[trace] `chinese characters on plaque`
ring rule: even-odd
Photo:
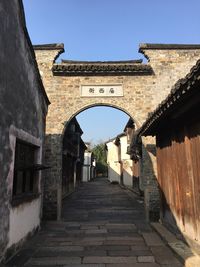
[[[111,97],[115,96],[116,97],[123,96],[123,89],[121,84],[119,85],[83,85],[81,87],[81,96],[86,97]]]

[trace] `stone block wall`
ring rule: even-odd
[[[140,52],[144,54],[148,59],[147,66],[151,66],[153,72],[147,75],[142,73],[126,75],[70,75],[64,75],[58,76],[53,74],[52,67],[57,64],[54,59],[63,51],[63,45],[41,46],[36,46],[35,51],[37,60],[44,85],[51,103],[47,119],[47,140],[46,154],[47,164],[52,165],[52,172],[50,170],[47,178],[48,182],[47,191],[58,189],[60,185],[60,175],[62,167],[61,152],[60,148],[62,141],[62,137],[65,127],[69,120],[85,109],[95,106],[104,105],[117,108],[125,112],[132,117],[136,124],[136,128],[140,127],[147,117],[155,108],[167,95],[177,80],[185,76],[200,57],[200,46],[168,45],[147,45],[145,44],[140,46]],[[124,92],[123,97],[82,97],[80,93],[80,85],[105,85],[107,84],[122,84]],[[156,164],[155,157],[150,151],[155,143],[150,140],[143,146],[143,151],[142,173],[144,181],[144,187],[152,185],[156,187]],[[49,141],[53,135],[53,140]]]

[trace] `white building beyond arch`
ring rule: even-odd
[[[85,143],[87,147],[87,149],[84,154],[84,159],[83,172],[83,176],[82,181],[84,182],[88,182],[95,178],[96,174],[95,173],[96,164],[96,160],[93,153],[90,149],[90,143]]]

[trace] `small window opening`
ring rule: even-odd
[[[17,140],[16,142],[15,159],[14,171],[13,190],[13,197],[18,196],[24,195],[32,193],[38,193],[38,173],[35,171],[38,170],[34,167],[38,164],[36,164],[36,159],[38,147],[34,146],[34,145],[22,142]]]

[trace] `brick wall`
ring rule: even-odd
[[[53,76],[52,69],[55,57],[64,49],[58,46],[55,48],[52,47],[47,50],[38,48],[35,50],[38,63],[44,85],[48,96],[51,102],[47,119],[47,137],[46,156],[47,164],[52,165],[52,170],[48,172],[46,191],[54,191],[59,188],[59,184],[62,165],[61,154],[62,134],[67,123],[71,118],[86,108],[98,105],[106,105],[118,108],[130,115],[134,119],[137,128],[144,122],[149,112],[153,111],[160,101],[166,97],[175,82],[179,79],[185,76],[200,57],[200,51],[199,47],[194,48],[174,47],[173,46],[160,49],[159,47],[149,48],[141,45],[140,50],[148,59],[147,65],[152,67],[153,73],[150,75],[137,74],[133,75],[124,75],[86,76],[82,75],[78,76]],[[143,153],[142,175],[143,179],[143,187],[147,186],[156,188],[157,184],[156,179],[155,155],[150,151],[155,143],[151,140],[144,140]],[[80,96],[80,85],[91,85],[119,84],[123,85],[124,97],[114,97],[104,98],[97,97],[93,98]],[[152,198],[153,207],[157,209],[160,203],[157,201],[157,208],[155,202],[158,195],[152,193],[150,197],[150,203]]]

